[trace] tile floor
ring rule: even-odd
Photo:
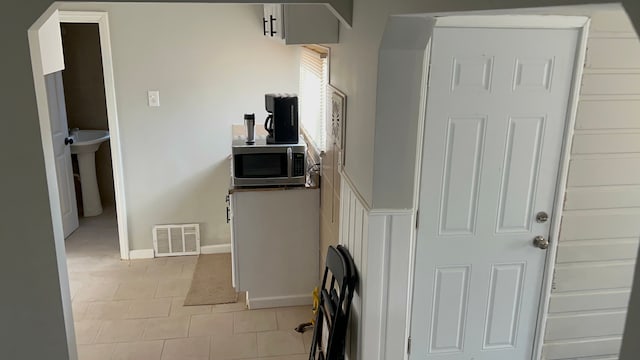
[[[81,226],[66,241],[67,254],[76,336],[80,360],[124,359],[139,360],[221,360],[234,359],[307,360],[311,337],[311,330],[302,335],[293,330],[297,325],[310,319],[312,313],[308,307],[248,310],[242,299],[239,303],[208,306],[183,306],[183,301],[189,288],[196,261],[195,256],[123,261],[119,259],[117,231],[114,208],[106,208],[102,216],[80,219]]]

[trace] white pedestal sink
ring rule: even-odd
[[[80,177],[84,217],[100,215],[103,211],[100,198],[96,174],[95,161],[95,154],[102,142],[109,140],[109,132],[105,130],[73,130],[69,136],[74,140],[71,144],[71,153],[77,155]]]

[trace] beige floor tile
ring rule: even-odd
[[[146,269],[149,266],[154,264],[156,265],[165,264],[168,258],[162,257],[158,258],[148,259],[139,259],[129,260],[128,263],[129,267],[144,268]]]
[[[219,314],[214,314],[192,315],[189,330],[189,337],[193,337],[213,335],[217,335],[232,334],[233,330],[233,314],[229,313],[223,313]]]
[[[289,330],[294,329],[302,323],[311,322],[313,315],[312,310],[310,306],[299,306],[301,307],[296,307],[280,308],[276,309],[278,328],[280,330]]]
[[[215,313],[225,313],[230,312],[247,311],[247,305],[243,302],[236,302],[238,303],[221,304],[213,305],[212,308],[212,312]]]
[[[184,277],[182,270],[184,264],[180,263],[171,262],[173,263],[157,264],[151,264],[147,266],[145,275],[147,278],[160,280],[161,279],[165,279],[180,278]]]
[[[110,343],[135,341],[140,339],[144,330],[145,320],[111,320],[107,321],[104,321],[96,338],[95,343]]]
[[[84,281],[76,279],[72,279],[70,276],[69,280],[70,292],[71,299],[73,300],[75,296],[83,285],[84,285]]]
[[[171,309],[170,314],[171,316],[178,315],[188,315],[203,314],[207,314],[212,312],[212,305],[192,306],[184,306],[184,297],[177,297],[171,299]]]
[[[89,303],[86,310],[84,315],[84,319],[91,320],[93,319],[98,320],[111,320],[124,319],[130,304],[128,301],[110,301],[108,302],[98,301]]]
[[[135,300],[130,302],[129,308],[126,314],[126,318],[133,319],[164,317],[168,316],[171,308],[171,299],[149,299],[147,300]]]
[[[256,360],[308,360],[310,355],[306,354],[297,354],[295,355],[276,356],[274,357],[261,357]]]
[[[112,360],[160,360],[163,348],[164,341],[160,340],[156,341],[149,341],[139,342],[121,343],[117,344],[112,357]]]
[[[276,311],[273,309],[262,309],[258,310],[251,310],[240,312],[234,312],[234,332],[238,333],[277,330]]]
[[[162,360],[209,360],[210,337],[192,337],[194,338],[174,339],[166,340],[162,354]]]
[[[72,303],[72,307],[73,317],[74,321],[78,321],[83,320],[83,317],[87,308],[90,303],[88,302],[75,301],[73,302]]]
[[[171,279],[159,280],[158,286],[155,295],[156,298],[173,297],[185,297],[190,289],[191,279],[181,278],[176,279]]]
[[[92,344],[95,340],[98,333],[101,325],[101,321],[89,320],[82,320],[74,323],[76,339],[77,344]]]
[[[89,345],[78,345],[78,356],[79,360],[110,360],[113,352],[115,348],[115,344],[93,344]]]
[[[195,265],[196,264],[198,259],[198,255],[187,255],[189,256],[184,256],[166,257],[166,263],[170,265],[173,264],[180,264],[182,265],[187,264],[191,264]]]
[[[307,351],[310,351],[313,337],[313,327],[302,334],[304,346]]]
[[[240,359],[255,358],[257,355],[257,337],[256,333],[244,333],[246,334],[222,335],[215,335],[212,337],[211,352],[211,359],[221,360],[234,359]]]
[[[150,299],[154,297],[158,285],[157,281],[131,281],[129,282],[124,282],[120,283],[118,288],[113,297],[114,300],[131,300]]]
[[[102,282],[93,282],[91,283],[86,283],[79,289],[77,291],[73,299],[75,301],[107,301],[112,300],[115,293],[118,288],[118,283]]]
[[[182,270],[183,275],[185,276],[192,277],[194,273],[196,265],[195,263],[191,264],[184,264]]]
[[[96,279],[116,281],[118,282],[123,281],[125,282],[134,279],[142,279],[146,273],[144,268],[131,268],[124,265],[117,265],[111,268],[104,266],[99,270],[90,271],[89,274],[92,278]],[[108,260],[107,259],[108,263],[113,263],[115,260]]]
[[[273,331],[257,333],[258,351],[258,355],[262,357],[269,356],[275,356],[297,354],[302,354],[306,353],[303,342],[302,335],[294,331],[280,331]]]
[[[179,338],[184,338],[188,336],[189,326],[190,320],[189,316],[182,316],[178,317],[156,318],[146,320],[143,336],[144,340],[168,339]]]

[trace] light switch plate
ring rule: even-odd
[[[151,90],[149,91],[148,92],[148,106],[151,107],[160,107],[159,91],[155,90]]]

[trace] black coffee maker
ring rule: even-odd
[[[265,94],[265,106],[266,110],[269,114],[265,121],[265,130],[269,133],[265,141],[269,144],[293,144],[298,143],[299,137],[298,112],[298,96],[291,94]]]

